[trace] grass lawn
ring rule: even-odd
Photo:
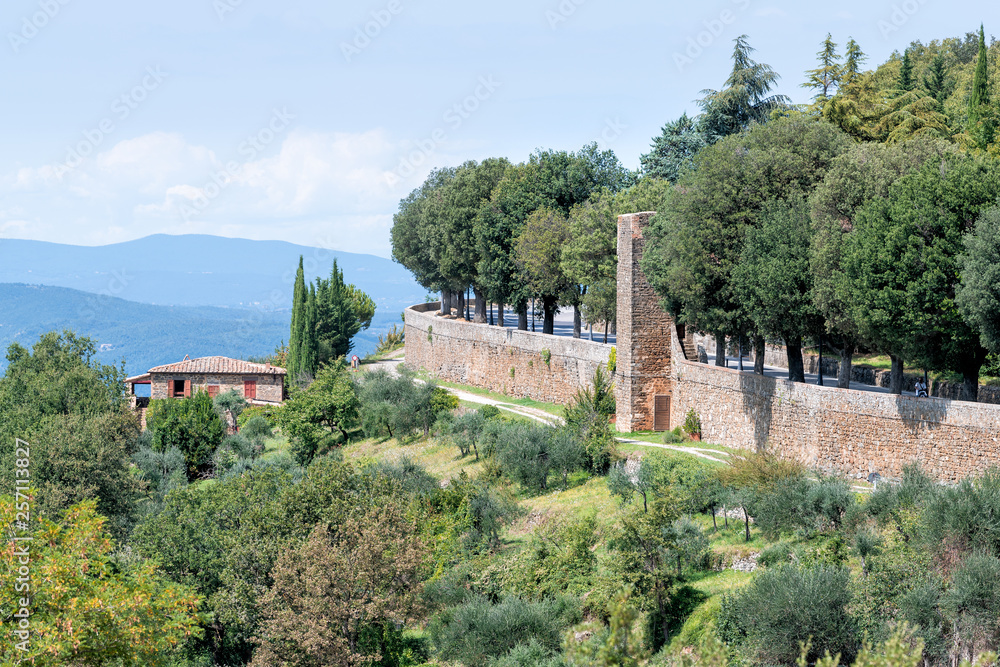
[[[417,376],[426,380],[434,379],[438,386],[460,390],[468,393],[519,406],[534,408],[562,418],[564,414],[564,406],[559,404],[542,402],[529,398],[516,398],[488,390],[466,385],[436,379],[421,371]]]
[[[431,474],[442,480],[449,480],[458,476],[464,469],[471,478],[477,476],[482,469],[482,461],[477,462],[473,454],[460,458],[458,448],[441,439],[433,438],[425,440],[421,439],[401,443],[395,439],[382,440],[370,439],[350,444],[342,449],[345,459],[362,465],[371,461],[396,461],[406,456],[424,468]]]

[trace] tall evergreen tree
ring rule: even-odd
[[[977,148],[985,150],[993,141],[996,129],[996,112],[991,108],[988,86],[988,55],[985,43],[984,30],[982,24],[979,33],[979,52],[969,100],[967,133],[972,144]]]
[[[939,53],[932,60],[927,73],[923,79],[923,86],[929,96],[933,97],[937,101],[939,106],[938,111],[943,111],[943,104],[949,93],[943,55]]]
[[[771,95],[770,92],[780,77],[769,65],[755,62],[750,56],[755,51],[749,44],[745,34],[734,39],[733,68],[722,90],[717,91],[709,89],[702,91],[705,96],[699,102],[705,112],[704,125],[706,134],[710,142],[741,131],[754,122],[765,123],[773,110],[784,108],[791,102],[786,95]]]
[[[913,74],[913,64],[910,55],[909,49],[904,51],[897,87],[901,91],[909,91],[913,89],[915,84]]]
[[[314,285],[310,284],[304,308],[304,324],[303,329],[302,352],[300,356],[300,363],[299,372],[313,377],[318,369],[318,348],[316,334],[316,294]]]
[[[295,380],[301,371],[303,348],[303,341],[306,328],[306,310],[307,290],[305,284],[303,264],[303,256],[300,257],[293,290],[293,298],[291,328],[289,343],[288,368],[288,379]]]
[[[845,55],[846,59],[842,71],[840,85],[845,86],[851,84],[861,71],[861,67],[867,58],[853,38],[850,38],[847,43]]]
[[[837,45],[833,42],[831,34],[828,33],[823,43],[822,50],[816,53],[819,61],[819,67],[807,71],[808,79],[801,87],[819,90],[815,98],[820,108],[828,99],[833,88],[839,86],[842,76],[842,67],[839,63],[840,57],[836,51]]]

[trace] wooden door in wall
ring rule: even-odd
[[[654,395],[653,431],[666,431],[670,429],[670,396],[666,395]]]
[[[256,399],[256,380],[244,380],[244,397],[247,399]]]

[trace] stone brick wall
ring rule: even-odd
[[[413,305],[405,311],[405,354],[407,366],[413,369],[423,368],[432,375],[443,380],[465,384],[518,397],[528,397],[540,401],[566,404],[581,387],[589,386],[598,367],[606,367],[613,346],[591,341],[524,331],[511,331],[498,327],[438,316],[439,303]]]
[[[673,337],[674,323],[660,306],[660,300],[639,267],[644,245],[643,230],[655,212],[645,212],[618,216],[618,238],[617,369],[615,377],[615,388],[617,407],[617,429],[623,432],[654,430],[654,401],[656,395],[670,397],[672,393],[671,366],[671,341]]]
[[[191,380],[191,394],[200,391],[206,391],[209,385],[219,386],[219,394],[234,390],[242,396],[244,391],[244,380],[255,380],[257,384],[256,391],[256,401],[281,403],[283,395],[283,376],[274,374],[248,375],[220,374],[162,374],[156,373],[151,375],[151,399],[166,399],[170,394],[170,380]]]
[[[703,440],[735,447],[757,450],[767,449],[797,459],[812,467],[855,475],[876,471],[887,477],[898,477],[904,465],[915,460],[937,479],[953,482],[980,473],[1000,461],[1000,406],[909,396],[898,396],[793,383],[684,360],[675,355],[672,425],[682,425],[686,411],[693,408],[701,418]]]

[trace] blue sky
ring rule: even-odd
[[[389,228],[400,199],[420,183],[431,168],[498,155],[522,162],[535,148],[575,149],[596,140],[633,169],[663,124],[684,112],[695,113],[702,88],[720,88],[728,73],[732,39],[746,32],[758,58],[782,75],[780,91],[803,103],[812,94],[799,86],[828,30],[841,48],[852,35],[875,65],[910,42],[962,35],[988,20],[986,5],[928,0],[806,3],[729,0],[697,3],[584,0],[512,0],[502,3],[365,0],[357,3],[247,0],[174,0],[162,3],[67,0],[7,0],[0,12],[0,89],[4,94],[0,155],[0,236],[88,245],[114,243],[157,233],[204,233],[255,239],[272,239],[389,257]]]

